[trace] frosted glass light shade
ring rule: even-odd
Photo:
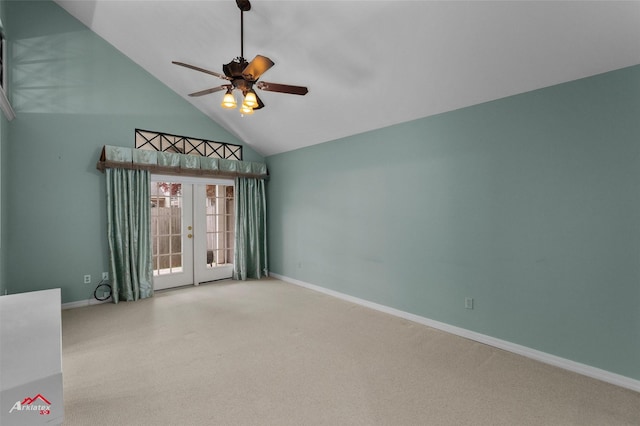
[[[254,112],[253,108],[250,107],[243,103],[243,104],[240,109],[240,112],[245,115],[250,115],[254,113]]]
[[[243,104],[247,106],[247,107],[254,108],[258,106],[258,104],[256,96],[254,92],[250,91],[245,95],[245,96]]]
[[[236,108],[237,104],[235,98],[230,90],[224,96],[221,105],[224,108],[228,109],[232,109]]]

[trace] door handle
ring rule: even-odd
[[[188,234],[187,236],[190,240],[192,238],[192,234]]]

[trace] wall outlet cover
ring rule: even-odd
[[[468,309],[473,309],[473,298],[471,298],[467,297],[466,299],[465,297],[465,308]]]

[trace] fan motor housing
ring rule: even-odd
[[[234,87],[240,90],[244,93],[245,93],[249,90],[251,90],[253,86],[253,82],[250,82],[242,78],[234,78],[231,83]]]

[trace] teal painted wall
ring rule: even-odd
[[[11,99],[18,118],[9,123],[9,142],[7,147],[9,185],[3,195],[3,204],[7,202],[7,286],[11,293],[58,287],[62,288],[62,302],[90,299],[103,271],[107,271],[106,213],[104,176],[95,168],[103,144],[133,146],[134,129],[139,128],[239,144],[239,140],[231,135],[91,31],[52,1],[9,1],[7,5],[6,26],[10,43],[10,69]],[[245,160],[263,160],[256,152],[245,146],[244,155]],[[92,285],[83,284],[84,274],[92,274]]]
[[[270,268],[275,273],[522,345],[640,380],[640,120],[640,65],[278,155],[267,157],[271,178],[268,184]],[[464,310],[464,297],[475,298],[474,310]]]

